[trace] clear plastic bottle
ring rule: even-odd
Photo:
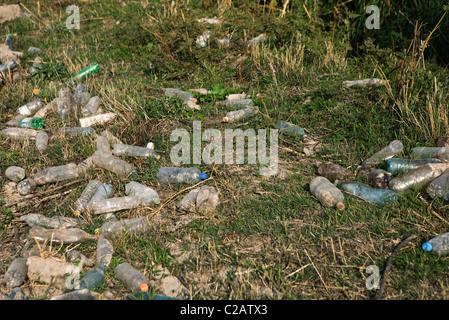
[[[303,128],[293,124],[285,121],[279,121],[277,125],[277,129],[278,129],[280,133],[288,135],[305,137],[307,134],[304,130]]]
[[[388,189],[389,182],[392,178],[392,174],[381,169],[374,168],[370,166],[360,166],[357,171],[357,177],[363,181],[373,185],[374,187],[384,189]],[[341,178],[337,180],[342,180]]]
[[[59,98],[58,102],[57,111],[64,120],[68,115],[74,111],[74,102],[72,94],[70,88],[66,87],[64,87],[60,89],[59,94]]]
[[[197,195],[196,200],[196,211],[204,215],[208,214],[212,214],[215,210],[215,209],[218,204],[219,199],[217,191],[213,187],[209,186],[201,186]]]
[[[95,140],[97,148],[97,150],[101,152],[110,154],[112,153],[108,140],[104,137],[100,135],[101,136],[97,136]]]
[[[127,219],[123,219],[119,221],[112,221],[104,223],[98,230],[100,235],[119,235],[122,233],[137,234],[146,232],[149,226],[149,222],[147,217],[138,217],[140,218]]]
[[[92,160],[96,166],[104,169],[116,174],[120,176],[127,176],[130,174],[136,175],[132,165],[122,159],[118,158],[111,154],[104,153],[97,150],[92,156]]]
[[[326,178],[332,183],[336,180],[346,181],[350,181],[354,179],[354,175],[351,171],[344,167],[331,162],[324,163],[316,160],[315,165],[317,168],[318,174]]]
[[[216,102],[216,105],[221,106],[233,107],[239,109],[244,109],[246,108],[254,105],[254,103],[252,99],[226,99],[228,100],[220,101]]]
[[[161,158],[160,157],[154,150],[144,147],[135,146],[123,144],[114,144],[113,147],[112,154],[118,156],[122,156],[143,157],[153,157],[157,159]]]
[[[103,234],[101,234],[98,238],[97,244],[96,257],[96,263],[99,267],[101,265],[105,266],[109,266],[110,262],[111,262],[114,251],[113,245],[112,244],[107,237]]]
[[[117,144],[122,144],[123,142],[121,141],[110,132],[108,130],[104,130],[101,134],[101,136],[105,137],[108,141],[110,145]]]
[[[17,189],[20,195],[24,196],[29,194],[35,190],[37,186],[36,182],[32,179],[30,178],[20,181],[17,185]]]
[[[449,163],[428,163],[413,170],[403,175],[393,178],[389,183],[389,188],[397,192],[404,191],[409,188],[413,186],[420,185],[424,185],[440,176],[445,170],[449,169]]]
[[[137,182],[133,181],[132,181],[125,185],[125,191],[126,195],[131,196],[137,197],[141,199],[141,205],[147,206],[153,204],[153,203],[158,204],[160,203],[160,199],[158,194],[155,190]]]
[[[3,137],[9,138],[15,140],[35,140],[37,135],[39,132],[38,130],[22,128],[16,128],[10,127],[12,128],[7,128],[3,129],[0,131],[0,135],[5,136]]]
[[[114,212],[136,208],[141,205],[141,198],[133,196],[124,196],[120,197],[117,197],[100,200],[97,201],[88,208],[91,209],[94,214],[98,214]]]
[[[264,42],[264,41],[268,40],[268,36],[265,34],[263,33],[258,36],[254,38],[253,38],[247,42],[247,45],[250,46],[254,46],[260,43],[260,42]]]
[[[48,146],[48,142],[49,138],[47,133],[44,131],[39,131],[36,137],[36,149],[42,152],[46,150]]]
[[[35,226],[30,229],[29,234],[31,237],[31,239],[35,239],[39,242],[45,242],[45,241],[64,244],[68,244],[72,243],[75,244],[80,243],[91,240],[95,240],[96,236],[88,233],[83,230],[78,228],[56,229],[47,229],[39,226]]]
[[[27,118],[23,118],[18,122],[19,127],[23,128],[34,129],[38,129],[36,130],[42,129],[44,125],[44,121],[40,118],[36,117],[29,117]]]
[[[162,167],[158,172],[157,177],[161,183],[185,183],[189,184],[194,183],[207,179],[207,174],[202,172],[197,168],[190,168],[168,167]]]
[[[403,145],[401,141],[397,140],[393,140],[393,141],[370,157],[366,159],[362,162],[362,165],[367,166],[371,166],[379,164],[383,161],[391,158],[395,155],[399,153],[403,150]]]
[[[25,294],[20,287],[17,287],[12,290],[12,292],[4,299],[7,300],[28,300],[28,298]]]
[[[94,164],[91,156],[87,158],[78,164],[78,171],[80,176],[82,177],[86,175],[89,170],[93,168]]]
[[[114,268],[114,272],[115,276],[125,284],[132,292],[139,291],[143,284],[148,286],[148,282],[146,278],[143,274],[126,262],[120,264]]]
[[[165,96],[168,97],[176,97],[184,101],[193,100],[193,98],[195,103],[196,101],[192,93],[175,88],[166,88],[165,92]]]
[[[318,176],[313,179],[310,183],[310,190],[313,195],[318,199],[323,206],[330,207],[334,207],[341,211],[344,210],[345,207],[343,203],[344,199],[343,193],[336,187],[330,181],[324,177]]]
[[[442,197],[449,192],[449,170],[444,171],[440,176],[429,183],[426,189],[427,193],[433,198],[438,197]]]
[[[59,102],[59,98],[57,96],[56,98],[42,108],[37,111],[34,115],[34,117],[38,117],[43,118],[47,115],[48,111],[53,110],[57,110],[54,108],[56,108]]]
[[[438,159],[429,158],[417,159],[406,159],[396,158],[392,158],[387,160],[387,171],[395,175],[404,174],[417,168],[423,165],[430,163],[442,163],[442,161]]]
[[[73,97],[76,104],[80,105],[84,98],[85,98],[84,93],[86,93],[87,92],[84,84],[80,83],[78,83],[75,90]]]
[[[102,101],[101,100],[98,96],[93,96],[95,97],[91,97],[87,103],[81,111],[83,116],[86,117],[95,115]]]
[[[196,201],[200,188],[195,188],[188,193],[177,205],[177,209],[182,211],[189,212],[194,212],[196,209]]]
[[[423,242],[422,249],[425,251],[431,251],[437,254],[441,255],[445,255],[449,254],[449,232],[448,232],[437,236],[431,239],[424,243]]]
[[[66,133],[73,135],[93,135],[94,133],[94,132],[93,128],[87,127],[61,127],[60,130]]]
[[[57,216],[49,217],[39,214],[30,213],[26,215],[21,216],[21,220],[27,223],[30,227],[37,226],[46,228],[61,229],[71,228],[80,226],[84,226],[87,224],[82,220],[80,219],[61,216]]]
[[[25,178],[26,174],[25,170],[23,168],[16,166],[9,166],[5,171],[5,176],[10,180],[15,182],[19,182]]]
[[[342,181],[335,181],[336,186],[345,191],[351,194],[380,206],[383,206],[389,204],[393,204],[397,200],[398,196],[394,191],[387,189],[379,189],[369,186],[357,181],[348,182]]]
[[[381,86],[385,84],[385,81],[381,79],[375,78],[368,78],[368,79],[345,81],[343,83],[346,88],[357,87],[375,88]]]
[[[419,159],[426,158],[433,158],[439,155],[439,154],[448,153],[449,151],[449,147],[416,147],[412,149],[411,153],[411,157]]]
[[[4,276],[4,280],[6,283],[8,287],[13,288],[21,286],[25,281],[27,277],[28,268],[27,263],[27,259],[25,258],[18,258],[14,260],[13,261],[8,268]]]
[[[249,117],[253,116],[257,114],[259,110],[259,108],[255,106],[253,106],[247,108],[228,112],[224,118],[223,116],[223,122],[232,122],[240,120]]]
[[[105,278],[105,267],[106,266],[102,265],[97,266],[97,267],[89,269],[84,276],[80,281],[80,289],[92,289],[98,287],[104,282]]]
[[[35,181],[37,185],[41,185],[49,183],[59,182],[65,180],[77,178],[79,176],[78,167],[75,163],[70,163],[60,166],[56,166],[43,169],[32,175],[31,178]]]
[[[247,99],[251,97],[245,93],[241,93],[243,94],[230,94],[227,96],[226,97],[227,100],[240,99]]]
[[[40,98],[38,98],[18,108],[17,113],[18,114],[25,116],[30,116],[37,112],[42,108],[44,107],[44,103],[42,102]]]
[[[111,197],[113,194],[113,188],[111,184],[109,184],[103,183],[98,189],[92,197],[88,202],[87,207],[90,208],[91,208],[94,203],[100,200],[106,199]]]
[[[16,60],[10,59],[9,60],[1,64],[0,65],[0,77],[2,74],[6,74],[10,71],[14,70],[17,66]]]
[[[116,117],[116,114],[112,112],[110,112],[106,113],[98,114],[82,118],[79,119],[80,125],[82,128],[89,127],[99,124],[103,124],[112,120]]]
[[[9,127],[18,127],[19,125],[20,120],[23,119],[23,115],[17,114],[19,115],[16,115],[3,125],[4,128]]]
[[[75,201],[74,205],[74,209],[76,213],[79,213],[85,210],[88,202],[97,191],[102,184],[102,182],[94,179],[94,180],[89,181],[89,182],[78,199]]]

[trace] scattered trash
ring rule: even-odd
[[[88,202],[92,197],[98,190],[102,184],[101,181],[97,180],[91,180],[87,185],[78,199],[75,201],[74,206],[75,213],[80,213],[84,210],[86,209]]]
[[[5,176],[10,180],[15,182],[19,182],[25,178],[26,174],[24,169],[20,167],[16,166],[9,166],[5,171]]]
[[[229,97],[227,100],[215,102],[217,106],[221,106],[234,107],[238,109],[243,109],[254,105],[254,103],[252,99],[243,99],[233,98],[229,99]]]
[[[199,48],[205,48],[211,39],[211,38],[213,35],[213,33],[212,32],[207,30],[202,34],[197,37],[196,42],[196,46]]]
[[[219,200],[218,194],[214,187],[207,186],[203,186],[192,190],[177,204],[177,209],[188,212],[198,212],[204,215],[206,214],[210,214],[214,212]]]
[[[92,235],[79,228],[53,229],[49,229],[38,226],[33,226],[29,232],[31,239],[35,239],[39,242],[45,242],[45,241],[63,244],[75,244],[97,239],[95,235]]]
[[[385,81],[381,79],[374,78],[370,78],[368,79],[349,81],[344,81],[343,83],[346,88],[356,87],[375,88],[379,87],[380,86],[385,85],[386,81]]]
[[[86,105],[82,108],[81,112],[84,117],[87,117],[95,115],[97,112],[101,103],[101,99],[97,96],[94,96],[89,99]]]
[[[25,281],[27,277],[28,268],[27,265],[27,259],[25,258],[17,258],[11,263],[6,272],[4,276],[4,280],[6,283],[8,287],[13,288],[21,286]]]
[[[60,166],[56,166],[42,169],[34,174],[30,177],[37,185],[41,185],[51,183],[60,182],[65,180],[77,178],[79,176],[78,167],[75,163],[70,163]]]
[[[47,133],[44,131],[39,131],[37,135],[36,136],[36,148],[41,152],[42,152],[46,150],[48,146],[48,142],[49,138]]]
[[[324,206],[329,207],[336,208],[341,211],[344,210],[345,207],[343,203],[344,199],[344,196],[342,192],[326,178],[321,176],[316,177],[310,182],[309,187],[311,192],[320,202]]]
[[[24,293],[20,287],[17,287],[12,290],[12,292],[4,299],[7,300],[29,300],[27,296]]]
[[[53,110],[57,110],[55,109],[59,102],[59,98],[55,98],[49,103],[45,106],[37,111],[34,115],[34,117],[38,117],[43,118],[45,117],[48,111]]]
[[[194,98],[192,93],[180,90],[181,89],[173,88],[166,88],[165,91],[165,96],[168,97],[176,97],[183,101],[185,105],[191,109],[198,110],[202,109],[201,108],[200,106],[196,104],[197,100],[197,99]]]
[[[80,83],[76,87],[74,95],[74,100],[78,107],[82,108],[83,111],[85,106],[89,101],[90,101],[91,97],[90,93],[86,91],[84,84]],[[83,115],[85,114],[82,111]]]
[[[168,167],[160,168],[157,174],[157,177],[161,183],[185,183],[189,184],[194,183],[207,179],[207,174],[202,172],[197,168],[190,168]]]
[[[21,220],[25,222],[32,227],[37,226],[45,228],[60,229],[74,228],[75,227],[84,226],[87,224],[83,220],[75,218],[60,216],[47,217],[41,214],[34,214],[32,213],[21,216]]]
[[[158,159],[160,159],[160,155],[159,155],[153,151],[155,150],[145,147],[134,146],[123,144],[114,144],[113,147],[112,154],[116,156],[122,156],[143,157],[152,157]]]
[[[396,158],[392,158],[387,160],[387,171],[393,175],[404,174],[417,168],[423,165],[430,163],[442,163],[442,161],[438,159],[429,158],[417,159],[406,159]]]
[[[389,188],[392,190],[397,192],[404,191],[413,186],[425,184],[435,179],[442,174],[445,170],[449,169],[449,163],[428,163],[413,170],[403,175],[393,178],[389,183]]]
[[[112,185],[104,183],[98,188],[98,189],[88,202],[87,205],[88,210],[90,210],[93,204],[98,201],[109,198],[113,195],[113,189]]]
[[[89,76],[100,71],[100,67],[99,67],[98,63],[95,62],[80,71],[72,76],[69,80],[68,83],[79,81],[83,80]]]
[[[326,178],[332,183],[336,180],[346,181],[350,181],[354,179],[354,174],[349,170],[344,167],[331,162],[324,163],[316,160],[315,165],[317,168],[318,174]]]
[[[66,87],[64,87],[59,90],[59,96],[57,108],[57,111],[64,120],[70,113],[74,112],[74,102],[72,94],[70,88]]]
[[[98,238],[97,244],[96,257],[96,263],[98,266],[102,265],[108,267],[112,259],[112,256],[114,252],[114,249],[112,244],[103,233]]]
[[[34,191],[37,186],[37,185],[33,179],[24,179],[17,184],[17,189],[20,195],[24,196],[29,194]]]
[[[340,181],[336,180],[335,183],[337,187],[347,192],[360,198],[378,205],[383,206],[389,204],[393,204],[397,200],[398,196],[394,191],[386,189],[380,189],[374,188],[357,181]]]
[[[389,182],[392,178],[392,173],[385,171],[381,169],[374,168],[370,166],[360,166],[357,171],[357,177],[363,181],[373,185],[374,187],[382,189],[388,189]],[[342,178],[337,180],[343,180]]]
[[[402,142],[398,140],[393,140],[395,141],[390,142],[387,146],[380,150],[370,157],[366,159],[362,162],[362,165],[368,166],[377,165],[381,163],[383,161],[393,157],[394,156],[399,153],[403,150],[403,146]]]
[[[37,47],[31,46],[30,46],[27,51],[31,53],[40,53],[41,51],[41,49]]]
[[[38,98],[29,103],[18,108],[17,113],[18,114],[22,115],[27,117],[32,115],[38,111],[43,107],[44,107],[44,103],[42,102],[40,98]]]
[[[132,181],[125,185],[125,193],[126,195],[136,197],[140,199],[140,204],[146,206],[153,204],[159,204],[160,202],[159,196],[157,192],[154,190],[137,182],[133,181]]]
[[[37,117],[32,117],[34,118],[24,118],[19,121],[18,126],[22,128],[35,129],[39,130],[43,128],[44,124],[44,122],[41,118]]]
[[[32,129],[22,128],[18,128],[10,127],[12,128],[7,128],[3,129],[0,131],[0,135],[15,140],[35,140],[37,135],[39,131]]]
[[[98,230],[99,235],[108,235],[112,236],[119,235],[123,233],[134,234],[143,233],[147,230],[149,226],[149,222],[147,217],[138,217],[140,218],[128,219],[123,219],[119,221],[112,221],[104,223]]]
[[[447,255],[449,252],[449,232],[448,232],[437,236],[431,239],[424,243],[423,242],[422,249],[425,251],[431,251],[437,254],[442,255]]]
[[[105,278],[105,267],[106,266],[102,265],[97,266],[97,267],[89,269],[84,276],[80,281],[79,286],[80,289],[92,289],[98,287],[104,282]]]
[[[257,114],[259,110],[259,108],[255,106],[251,106],[244,109],[237,110],[228,112],[224,118],[223,116],[223,122],[232,122],[240,120],[249,117],[253,116]]]
[[[79,120],[81,127],[90,127],[94,125],[101,124],[103,124],[112,120],[116,117],[116,113],[110,112],[108,113],[98,114],[87,117],[81,118]]]
[[[449,170],[445,170],[440,176],[429,183],[426,189],[427,193],[433,198],[438,197],[442,197],[447,194],[448,194],[449,190]]]
[[[414,147],[416,148],[412,148],[410,156],[416,159],[430,158],[434,158],[440,155],[449,153],[449,147]]]
[[[251,47],[256,45],[260,43],[268,40],[268,36],[265,34],[260,34],[260,35],[252,39],[247,42],[247,45]]]
[[[141,288],[145,290],[144,286],[148,287],[148,282],[145,276],[136,269],[126,262],[120,264],[114,268],[114,275],[126,285],[131,291],[136,292],[141,290]]]
[[[86,127],[64,127],[60,128],[60,130],[66,133],[73,135],[92,135],[95,133],[93,129],[94,128]]]
[[[114,155],[98,151],[93,154],[92,159],[93,163],[97,166],[104,169],[116,174],[120,176],[127,176],[131,174],[136,175],[132,165],[125,161],[118,158]]]
[[[299,136],[303,137],[307,136],[307,134],[303,128],[288,122],[284,121],[280,121],[277,125],[277,129],[279,130],[279,133],[295,136],[299,135]]]

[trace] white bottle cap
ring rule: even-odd
[[[149,142],[146,147],[150,149],[154,150],[154,143],[153,142]]]

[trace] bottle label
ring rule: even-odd
[[[25,118],[21,120],[19,124],[20,124],[20,127],[25,128],[30,128],[30,122],[32,118]]]

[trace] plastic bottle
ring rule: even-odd
[[[17,287],[12,290],[12,292],[4,299],[7,300],[28,300],[28,298],[24,293],[20,287]]]
[[[416,147],[412,149],[411,153],[411,157],[419,159],[426,158],[433,158],[443,153],[448,153],[449,151],[449,147]]]
[[[10,51],[14,51],[13,48],[13,39],[11,35],[7,35],[5,42],[6,45]]]
[[[166,296],[154,295],[153,295],[151,299],[150,299],[150,295],[148,291],[148,286],[144,284],[140,286],[139,290],[125,296],[125,300],[175,300],[179,300],[178,299]]]
[[[93,135],[94,133],[94,132],[93,128],[87,127],[61,127],[60,130],[66,133],[74,135]]]
[[[357,80],[349,81],[344,81],[343,83],[346,88],[356,87],[360,87],[375,88],[385,84],[385,81],[381,79],[374,78],[370,78],[368,79]]]
[[[278,129],[280,133],[288,135],[305,137],[307,134],[304,130],[303,128],[293,124],[285,121],[279,121],[277,125],[277,129]]]
[[[263,33],[256,37],[251,39],[247,43],[248,46],[254,46],[260,43],[260,42],[264,42],[264,41],[268,40],[268,36],[267,35]]]
[[[449,252],[449,232],[448,232],[437,236],[431,239],[424,243],[423,242],[422,249],[425,251],[431,251],[437,254],[442,255],[447,255]]]
[[[49,103],[42,108],[37,111],[34,115],[34,117],[38,117],[43,118],[47,115],[48,111],[52,110],[56,110],[56,108],[59,102],[59,98],[58,97],[54,99]]]
[[[207,174],[202,172],[197,168],[190,168],[168,167],[164,167],[159,169],[157,176],[161,183],[185,183],[189,184],[194,183],[207,179]]]
[[[323,206],[330,207],[334,207],[341,211],[345,208],[344,203],[343,205],[344,197],[341,191],[327,179],[324,177],[319,176],[315,178],[310,182],[310,190],[313,195],[318,199]]]
[[[42,152],[46,150],[48,146],[48,142],[49,138],[47,133],[44,131],[39,131],[39,132],[36,137],[36,149]]]
[[[374,187],[384,189],[388,188],[389,181],[392,179],[392,174],[381,169],[374,168],[370,166],[360,166],[357,171],[357,177],[363,181],[373,185]],[[341,178],[337,180],[342,180]]]
[[[44,241],[59,243],[64,244],[68,244],[72,243],[75,244],[80,243],[91,240],[95,240],[95,235],[92,235],[79,228],[55,229],[47,229],[39,226],[35,226],[30,229],[29,233],[32,239],[35,238],[39,242],[46,242]]]
[[[105,137],[108,141],[110,145],[116,144],[122,144],[123,142],[121,141],[110,132],[108,130],[104,130],[101,134],[101,136]]]
[[[165,92],[165,96],[168,97],[174,97],[174,96],[184,101],[190,100],[194,100],[196,103],[196,100],[193,95],[192,93],[175,88],[166,88]]]
[[[1,129],[0,133],[2,136],[15,140],[35,140],[37,135],[39,131],[33,129],[19,128],[6,128],[2,130]]]
[[[259,108],[255,106],[248,107],[248,108],[232,111],[227,113],[225,117],[223,117],[223,122],[232,122],[240,120],[249,117],[253,116],[257,114],[259,110]]]
[[[395,155],[399,153],[403,150],[403,145],[401,141],[397,140],[394,140],[387,145],[387,146],[380,150],[370,157],[366,159],[362,162],[362,165],[367,166],[371,166],[379,164],[383,161],[393,157]]]
[[[92,197],[88,202],[87,207],[90,208],[96,202],[100,200],[106,199],[112,196],[113,194],[113,189],[112,185],[104,183],[103,183],[98,189]]]
[[[139,197],[129,196],[118,197],[110,198],[102,200],[98,200],[89,207],[94,214],[98,214],[114,212],[136,208],[141,205],[141,200]]]
[[[28,268],[27,263],[27,259],[25,258],[18,258],[14,260],[13,261],[8,268],[4,276],[4,280],[6,283],[8,287],[13,288],[21,286],[25,281],[27,277]]]
[[[42,102],[40,98],[38,98],[22,106],[17,110],[16,114],[19,114],[27,117],[32,115],[37,112],[42,108],[44,107],[44,103]]]
[[[116,117],[116,113],[109,112],[107,113],[98,114],[82,118],[79,119],[80,125],[82,127],[90,127],[94,125],[101,124],[103,124],[114,119]]]
[[[442,163],[442,161],[438,159],[429,158],[417,159],[408,159],[392,158],[387,160],[387,171],[393,175],[404,174],[417,168],[423,165],[430,163]]]
[[[120,280],[133,292],[138,291],[142,288],[142,284],[148,286],[146,277],[136,269],[132,267],[129,263],[125,262],[120,264],[114,268],[114,273],[116,277]]]
[[[230,94],[227,96],[226,97],[227,100],[240,99],[246,99],[251,97],[245,93],[241,93],[243,94]]]
[[[147,217],[138,217],[140,218],[127,219],[123,219],[119,221],[112,221],[104,223],[98,230],[100,235],[119,235],[126,232],[132,234],[143,233],[147,230],[149,226],[149,222]]]
[[[72,76],[69,80],[69,82],[77,81],[85,79],[88,76],[100,71],[100,68],[97,62],[95,62],[80,71]]]
[[[33,64],[29,69],[29,73],[32,74],[38,71],[39,69],[43,64],[42,65],[43,59],[39,56],[35,58]]]
[[[104,169],[116,174],[120,176],[127,176],[130,174],[136,175],[132,165],[125,161],[118,158],[111,154],[104,153],[97,150],[92,156],[92,160],[96,166]]]
[[[346,181],[350,181],[354,179],[354,175],[351,171],[344,167],[331,162],[324,163],[316,160],[315,165],[317,168],[318,174],[326,178],[332,183],[336,180]]]
[[[100,135],[101,136],[97,136],[96,140],[95,140],[97,148],[97,150],[101,152],[110,154],[112,153],[108,140],[104,137]]]
[[[442,197],[449,192],[449,170],[444,171],[440,176],[429,183],[426,189],[427,192],[432,198],[437,197]]]
[[[81,177],[85,176],[90,169],[93,168],[94,164],[92,158],[93,157],[89,157],[87,158],[78,164],[78,172]]]
[[[37,186],[36,182],[32,179],[30,178],[20,181],[17,185],[17,189],[20,195],[24,196],[29,194],[35,190]]]
[[[233,107],[239,109],[244,109],[246,108],[254,105],[254,103],[252,99],[226,99],[228,100],[220,101],[216,102],[216,105],[221,106]]]
[[[8,61],[1,64],[0,65],[0,76],[2,76],[2,74],[6,74],[10,71],[14,70],[17,66],[16,60],[10,59]]]
[[[445,170],[449,169],[449,163],[430,163],[419,167],[403,175],[393,178],[389,183],[389,188],[397,192],[404,191],[409,188],[413,186],[419,185],[423,185],[435,179],[442,174]]]
[[[66,87],[64,87],[59,90],[59,98],[58,102],[57,111],[64,120],[68,115],[74,111],[74,103],[72,94],[70,88]]]
[[[154,143],[152,142],[148,142],[148,145],[147,143],[146,148],[148,148],[152,150],[154,150]]]
[[[15,182],[19,182],[25,178],[26,174],[24,169],[20,167],[16,166],[9,166],[5,171],[5,176],[10,180]]]
[[[438,137],[435,144],[436,147],[449,147],[449,137],[445,136],[447,137],[441,136],[443,137]]]
[[[76,213],[79,213],[86,209],[88,201],[89,201],[99,188],[102,184],[101,181],[97,180],[91,180],[87,185],[80,196],[75,202],[74,205],[74,209]]]
[[[137,197],[141,199],[141,205],[147,206],[153,203],[158,204],[160,203],[160,199],[158,193],[154,190],[144,185],[134,181],[132,181],[125,185],[125,191],[126,195],[131,196]]]
[[[393,204],[397,200],[398,196],[394,191],[386,189],[380,189],[374,188],[357,181],[347,182],[335,180],[336,186],[343,190],[352,194],[369,202],[371,202],[377,205],[382,206],[389,204]]]
[[[44,125],[44,121],[40,118],[35,117],[33,118],[24,118],[20,120],[18,124],[19,126],[19,127],[31,129],[38,129],[36,130],[42,129]]]
[[[99,266],[89,269],[84,276],[80,281],[80,289],[92,289],[98,287],[104,282],[105,276],[105,266],[103,265],[99,265]]]
[[[157,160],[161,157],[154,150],[144,147],[135,146],[123,144],[114,144],[113,147],[112,154],[118,156],[122,156],[143,157],[153,157],[157,159]]]
[[[81,290],[77,290],[52,297],[50,300],[99,300],[100,296],[102,296],[98,293],[89,289],[79,289]]]
[[[207,214],[211,214],[214,212],[219,200],[218,194],[214,187],[208,186],[200,186],[198,194],[196,198],[196,211],[203,215]]]
[[[35,226],[39,226],[44,228],[63,229],[77,227],[86,225],[86,223],[80,219],[61,216],[48,217],[41,214],[35,214],[31,213],[26,215],[21,216],[21,220],[27,223],[31,227]]]
[[[196,201],[200,188],[197,188],[192,190],[178,203],[177,208],[178,209],[182,211],[190,212],[194,212],[196,209]]]
[[[64,165],[60,166],[56,166],[43,169],[32,175],[31,177],[35,182],[38,185],[63,181],[65,180],[77,178],[79,176],[78,167],[75,163],[71,163]]]
[[[87,92],[84,84],[80,83],[78,83],[75,89],[74,95],[73,96],[75,103],[80,104],[83,98],[84,98],[83,93]]]
[[[102,101],[101,100],[98,96],[94,96],[93,98],[92,96],[84,107],[81,112],[84,117],[92,116],[95,115]]]
[[[37,47],[31,46],[30,46],[27,51],[31,53],[40,53],[41,51],[41,49]]]
[[[113,253],[114,253],[114,249],[112,244],[103,233],[98,238],[97,244],[96,257],[96,263],[99,267],[101,265],[105,266],[109,266],[110,262],[111,262]]]
[[[23,117],[24,116],[19,114],[17,115],[16,115],[3,125],[4,128],[9,127],[17,127],[19,126],[19,122]]]

